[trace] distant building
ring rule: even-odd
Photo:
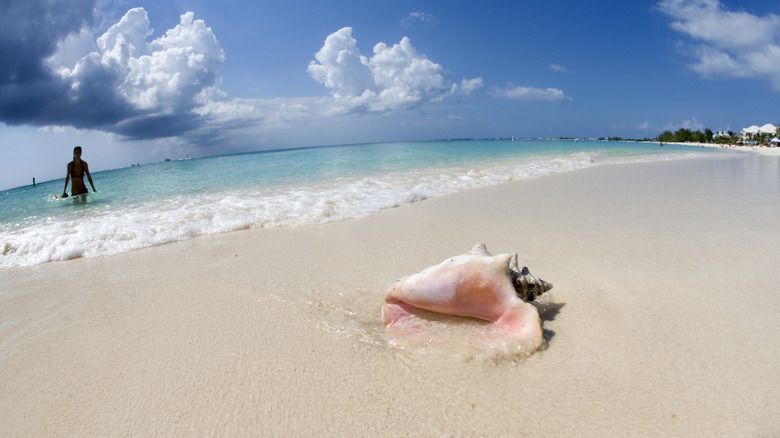
[[[729,135],[728,131],[717,131],[714,135],[713,137],[729,137]]]
[[[757,134],[758,134],[759,128],[757,125],[753,125],[747,128],[743,128],[741,131],[741,137],[743,141],[747,141],[753,136]]]
[[[741,131],[741,137],[743,141],[748,141],[752,137],[759,134],[766,134],[770,136],[775,136],[777,127],[771,124],[766,124],[758,128],[758,125],[753,125],[747,128],[743,128]]]
[[[771,124],[766,124],[759,128],[759,132],[771,135],[773,135],[776,133],[777,127]]]

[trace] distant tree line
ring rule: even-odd
[[[666,130],[655,139],[661,142],[689,142],[704,143],[733,144],[742,141],[742,137],[740,133],[735,133],[729,130],[726,135],[713,136],[713,132],[708,128],[703,131],[694,131],[684,128],[673,132]],[[751,136],[746,141],[756,141],[763,144],[771,140],[772,135],[765,133],[759,133]],[[778,126],[775,135],[780,137],[780,126]]]
[[[685,128],[681,128],[673,133],[669,130],[665,131],[655,139],[661,142],[683,142],[712,143],[714,140],[712,131],[707,127],[704,132],[698,131],[694,131]]]
[[[714,143],[721,144],[735,144],[741,142],[742,138],[741,134],[732,132],[733,131],[728,131],[726,136],[718,136],[714,138]]]

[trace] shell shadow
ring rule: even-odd
[[[559,302],[537,302],[532,303],[537,309],[543,323],[547,321],[553,321],[567,303]],[[543,337],[547,345],[555,335],[554,331],[543,328]]]

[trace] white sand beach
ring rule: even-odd
[[[777,156],[735,154],[691,160],[600,167],[436,198],[388,210],[369,218],[305,227],[249,230],[203,237],[119,255],[0,270],[0,436],[451,436],[771,436],[780,434],[780,224],[778,220],[780,169]],[[476,241],[484,241],[493,253],[517,251],[532,273],[555,284],[538,302],[547,345],[530,357],[502,352],[488,355],[458,343],[461,319],[451,318],[422,345],[389,342],[379,319],[385,291],[397,279],[470,249]]]
[[[773,156],[780,156],[780,147],[774,146],[770,147],[764,146],[732,145],[719,144],[713,143],[690,143],[668,142],[664,144],[672,144],[686,146],[705,147],[726,149],[747,152],[754,152],[762,155]]]

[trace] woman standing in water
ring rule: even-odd
[[[72,178],[71,195],[74,196],[88,193],[88,190],[84,183],[83,176],[84,178],[85,173],[94,192],[96,190],[89,171],[87,162],[82,160],[81,159],[82,150],[81,146],[75,146],[73,153],[73,161],[69,162],[67,166],[67,172],[64,189],[62,197],[67,197],[67,188],[69,182]]]

